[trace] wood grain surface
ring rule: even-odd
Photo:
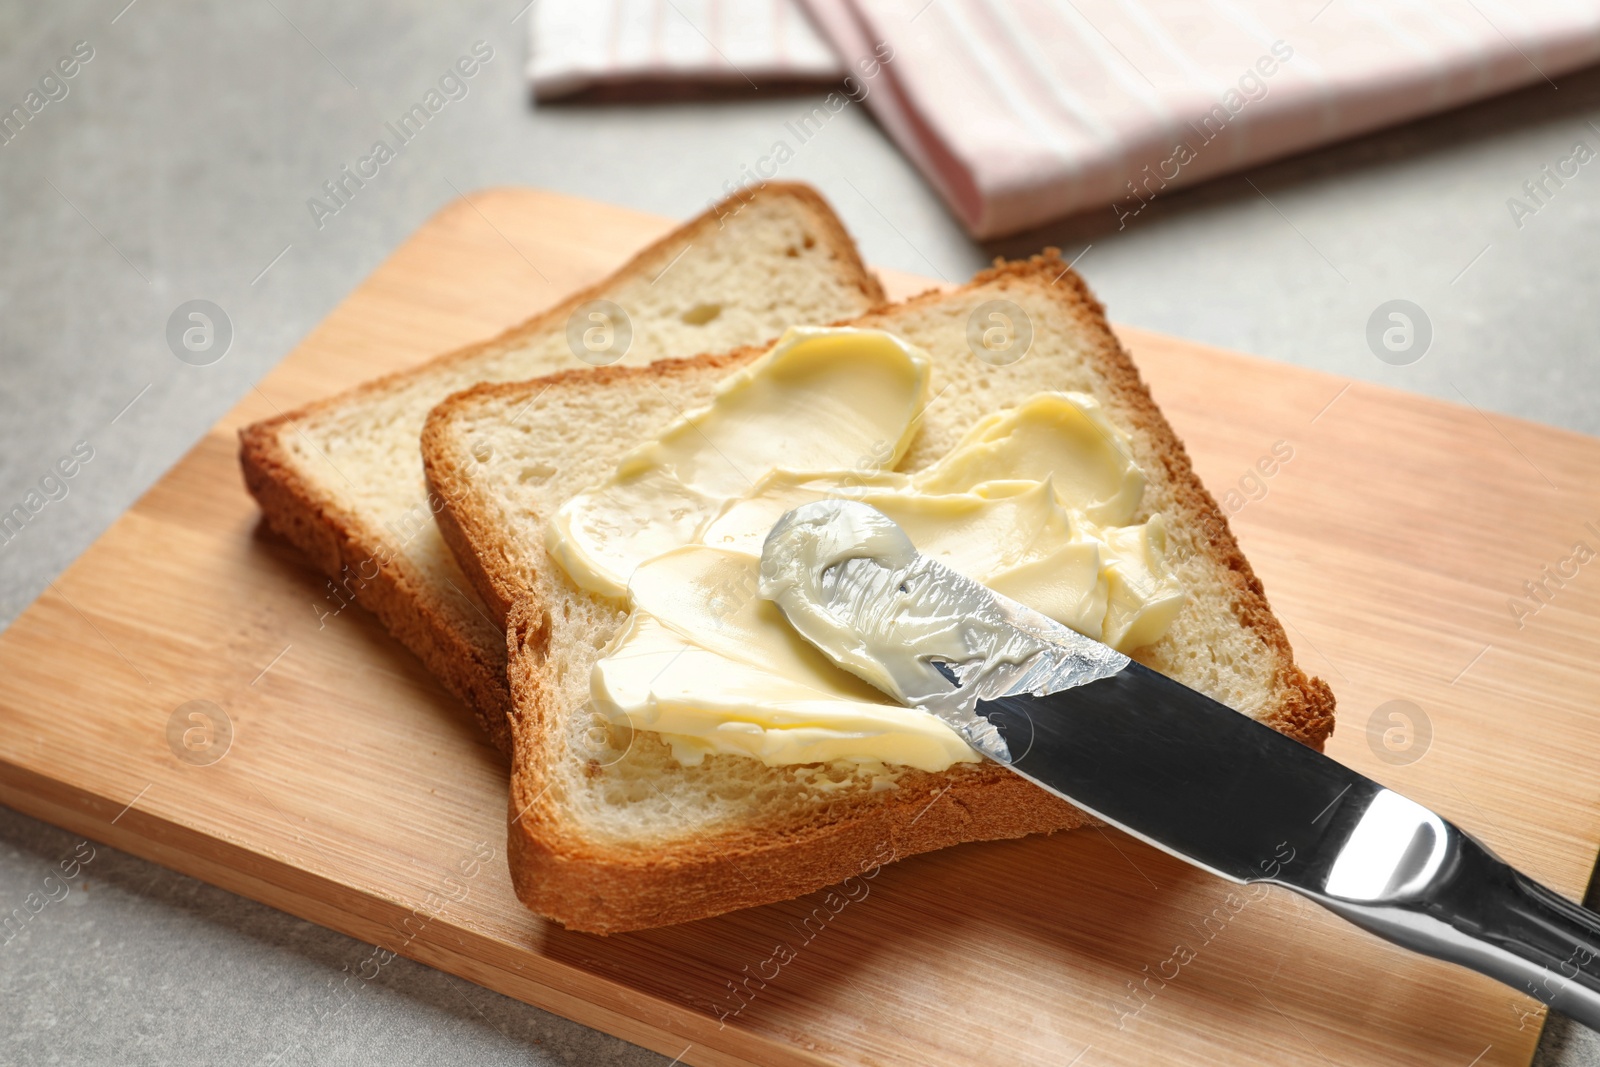
[[[332,614],[323,579],[263,527],[237,473],[235,431],[243,424],[499,330],[608,270],[669,224],[619,209],[528,190],[489,190],[449,205],[390,258],[0,637],[0,802],[380,946],[373,968],[396,952],[695,1064],[1146,1064],[1151,1062],[1337,1064],[1527,1064],[1544,1016],[1536,1002],[1479,976],[1401,952],[1280,890],[1231,888],[1118,833],[1094,831],[961,847],[883,867],[862,899],[815,896],[674,928],[604,939],[550,927],[516,903],[504,864],[506,773],[465,712],[359,608]],[[1600,839],[1600,723],[1594,712],[1600,645],[1600,563],[1569,562],[1575,541],[1600,549],[1600,441],[1129,329],[1121,333],[1214,494],[1223,500],[1304,665],[1332,683],[1341,707],[1330,754],[1456,820],[1528,872],[1571,896],[1583,892]],[[1510,607],[1547,568],[1575,570],[1532,615]],[[196,709],[229,726],[198,753],[168,739],[202,727]],[[1267,478],[1250,472],[1280,441],[1294,453]],[[928,283],[894,276],[898,295]]]

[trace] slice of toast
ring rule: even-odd
[[[939,773],[841,763],[771,768],[743,756],[713,755],[697,766],[679,765],[657,735],[609,727],[588,705],[591,667],[626,616],[627,604],[580,590],[544,552],[543,525],[566,498],[606,477],[627,448],[660,431],[675,415],[708,402],[719,379],[763,351],[751,348],[729,354],[517,384],[481,386],[453,397],[431,413],[423,437],[427,476],[447,504],[439,522],[491,609],[507,620],[515,739],[509,853],[515,887],[526,905],[575,929],[607,933],[682,921],[799,895],[838,882],[886,860],[970,840],[1004,838],[1083,825],[1088,817],[994,763],[961,764]],[[1157,510],[1166,517],[1170,563],[1190,598],[1165,638],[1137,652],[1136,659],[1316,748],[1332,730],[1334,699],[1326,684],[1303,673],[1226,521],[1081,280],[1053,253],[986,271],[967,286],[875,310],[851,324],[890,330],[933,356],[932,398],[900,470],[917,470],[943,455],[978,418],[1045,389],[1093,394],[1123,431],[1149,480],[1138,523]],[[1010,300],[1032,323],[1032,349],[1018,362],[994,367],[968,349],[969,320],[980,304]]]
[[[426,489],[417,440],[429,409],[451,394],[478,383],[524,380],[571,368],[588,370],[569,342],[569,320],[581,306],[603,298],[623,308],[631,324],[631,341],[619,363],[634,364],[724,350],[776,337],[793,321],[829,320],[859,313],[883,300],[882,290],[829,206],[809,186],[770,182],[724,202],[643,250],[609,278],[494,338],[240,431],[245,482],[272,526],[296,545],[339,586],[340,599],[353,599],[371,611],[455,694],[469,705],[496,746],[510,755],[504,621],[487,614],[441,539],[433,518],[442,503]]]

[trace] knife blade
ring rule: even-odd
[[[763,549],[761,588],[802,636],[839,664],[902,701],[940,716],[980,752],[1057,796],[1170,854],[1235,883],[1271,883],[1297,892],[1377,935],[1415,951],[1466,966],[1513,986],[1589,1026],[1600,1030],[1600,918],[1504,863],[1476,839],[1425,807],[1310,748],[919,554],[890,519],[859,501],[821,500],[796,508],[776,523]]]

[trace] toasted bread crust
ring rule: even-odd
[[[544,665],[550,622],[539,597],[487,572],[482,578],[508,606],[507,631],[515,748],[510,800],[509,860],[516,893],[530,908],[578,931],[612,933],[685,921],[793,897],[842,881],[881,862],[968,841],[1006,838],[1078,827],[1093,822],[1085,814],[994,763],[962,764],[940,773],[906,772],[891,792],[855,795],[832,805],[827,816],[798,825],[752,825],[644,851],[597,845],[565,821],[550,788],[555,780],[551,760],[564,756],[560,733],[563,713]],[[1157,408],[1133,363],[1112,334],[1099,303],[1053,249],[1028,261],[1001,263],[977,276],[970,286],[1060,286],[1102,372],[1137,426],[1158,448],[1174,494],[1173,524],[1198,523],[1209,535],[1201,548],[1231,585],[1231,604],[1238,621],[1268,647],[1276,661],[1277,702],[1262,712],[1261,721],[1319,750],[1334,725],[1332,690],[1296,666],[1288,640],[1216,502],[1200,482],[1180,441]],[[760,353],[754,349],[723,356],[614,369],[612,381],[690,373],[741,363]],[[435,435],[443,434],[453,406],[490,399],[527,385],[483,386],[452,398],[429,421]],[[470,570],[479,539],[491,536],[473,516],[458,513],[456,530]],[[861,324],[951,298],[936,290],[851,321]],[[456,473],[441,461],[428,471],[443,480]],[[562,387],[559,376],[541,380],[540,387]]]
[[[435,589],[370,518],[345,506],[306,477],[284,440],[311,417],[380,399],[397,388],[496,351],[518,346],[525,339],[563,326],[574,309],[605,294],[623,278],[654,276],[683,247],[729,214],[759,198],[791,198],[817,223],[818,237],[831,252],[843,276],[853,282],[870,306],[885,299],[880,282],[861,260],[853,242],[825,200],[811,187],[800,183],[770,182],[725,200],[640,251],[610,277],[571,296],[499,335],[240,430],[240,459],[246,484],[272,528],[298,547],[332,580],[343,585],[455,695],[467,704],[495,746],[509,758],[512,752],[504,642],[462,627],[445,606],[454,592]],[[438,516],[441,502],[434,498],[431,508]],[[505,612],[496,612],[502,626]],[[594,373],[581,369],[565,373]]]

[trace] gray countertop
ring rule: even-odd
[[[79,40],[94,54],[0,155],[0,502],[10,505],[79,439],[97,450],[70,490],[0,552],[0,623],[9,622],[411,231],[459,191],[500,184],[538,185],[680,218],[699,211],[815,101],[756,93],[729,102],[532,108],[522,84],[526,21],[520,0],[325,4],[65,0],[0,6],[0,107],[8,111]],[[1109,210],[989,247],[972,243],[860,107],[850,106],[798,151],[781,176],[813,182],[830,198],[874,264],[960,280],[995,256],[1060,245],[1120,321],[1589,433],[1600,432],[1593,298],[1600,280],[1600,163],[1591,163],[1518,221],[1506,202],[1580,141],[1600,150],[1600,69],[1159,199],[1120,230]],[[329,999],[366,948],[342,936],[104,847],[64,900],[0,946],[0,1063],[373,1063],[413,1062],[666,1064],[667,1059],[402,959],[350,999]],[[326,178],[366,150],[380,127],[480,39],[495,51],[469,91],[320,231],[305,206]],[[0,808],[0,909],[19,903],[78,843],[72,835]],[[196,296],[221,303],[237,331],[228,357],[203,369],[175,361],[163,338],[170,311]],[[1367,346],[1368,316],[1392,298],[1419,304],[1433,328],[1427,357],[1405,367],[1382,363]],[[1594,1035],[1556,1020],[1546,1031],[1541,1064],[1600,1062]]]

